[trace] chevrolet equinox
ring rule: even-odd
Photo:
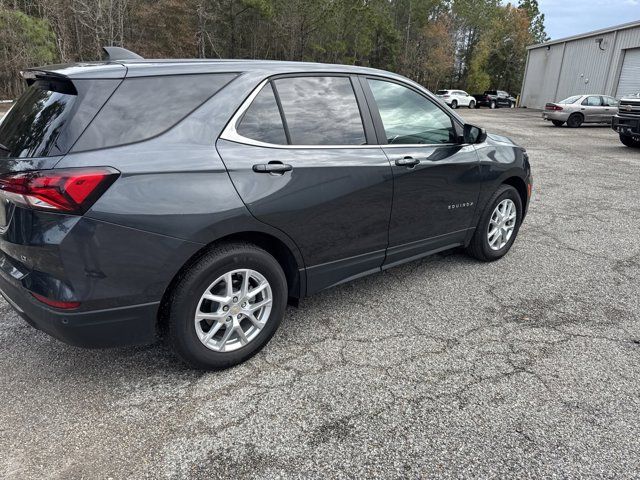
[[[317,291],[460,245],[480,261],[493,261],[505,255],[513,244],[528,207],[532,183],[527,153],[511,141],[468,124],[426,89],[402,76],[370,68],[294,62],[230,60],[146,60],[122,48],[105,48],[109,55],[101,62],[50,66],[23,71],[28,87],[0,123],[0,289],[9,303],[30,325],[74,346],[97,347],[150,343],[163,336],[181,359],[197,369],[225,368],[248,359],[268,342],[281,322],[287,305]]]

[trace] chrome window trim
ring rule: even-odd
[[[360,149],[383,148],[407,148],[430,147],[440,147],[466,145],[457,143],[429,144],[377,144],[355,145],[291,145],[273,144],[252,139],[239,134],[237,130],[237,125],[246,111],[263,88],[271,81],[271,78],[267,78],[258,84],[258,85],[244,101],[233,116],[224,129],[219,138],[237,143],[267,148],[307,150],[312,149]]]

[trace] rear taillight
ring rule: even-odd
[[[0,176],[0,195],[16,203],[36,209],[76,214],[81,214],[87,211],[93,204],[119,176],[119,171],[109,167],[93,167],[89,168],[76,168],[47,170],[18,173],[11,173]]]
[[[548,104],[545,106],[545,110],[556,111],[562,111],[563,109],[563,107],[556,105],[552,104]]]

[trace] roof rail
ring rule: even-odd
[[[103,49],[106,54],[105,60],[108,61],[126,60],[133,59],[143,59],[143,57],[131,51],[121,47],[109,46],[104,46]]]

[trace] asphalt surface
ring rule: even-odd
[[[92,351],[66,346],[29,327],[0,301],[0,478],[385,478],[527,478],[636,478],[640,471],[640,152],[623,146],[608,127],[556,128],[542,121],[537,112],[522,110],[459,110],[470,121],[510,137],[528,148],[535,176],[535,192],[529,215],[511,252],[499,262],[484,265],[455,250],[344,285],[305,300],[300,309],[290,308],[280,329],[269,345],[248,363],[224,372],[208,373],[188,371],[162,346]]]

